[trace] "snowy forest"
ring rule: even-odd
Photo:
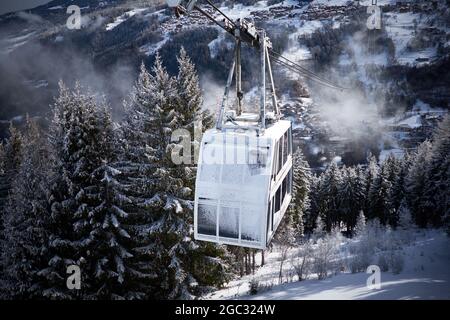
[[[219,300],[345,300],[450,299],[450,0],[198,0],[199,8],[188,13],[185,0],[171,8],[166,0],[45,0],[37,7],[0,14],[0,300],[144,300]],[[210,165],[204,155],[219,153],[231,137],[247,159],[241,163]],[[380,282],[373,288],[367,280],[378,273]],[[265,45],[267,58],[259,59]],[[183,162],[173,161],[182,152]]]
[[[255,271],[256,250],[223,246],[193,240],[193,200],[196,166],[173,165],[170,155],[176,144],[171,141],[171,133],[180,127],[192,131],[194,121],[201,119],[207,128],[212,123],[210,114],[201,108],[202,98],[197,70],[183,48],[178,55],[178,74],[170,77],[158,55],[151,71],[143,65],[131,95],[124,104],[124,121],[114,122],[106,101],[79,85],[69,88],[60,82],[59,95],[52,106],[53,116],[47,129],[29,117],[23,130],[11,126],[9,138],[0,145],[1,229],[1,297],[5,299],[193,299],[219,288],[232,279]],[[450,233],[450,206],[448,188],[450,184],[450,119],[447,115],[435,132],[432,139],[424,142],[413,152],[400,159],[390,156],[381,164],[372,156],[366,165],[349,167],[332,164],[321,174],[313,175],[299,148],[294,155],[294,177],[293,200],[272,245],[281,248],[281,255],[294,246],[301,251],[295,269],[300,281],[315,269],[320,279],[328,277],[336,237],[366,237],[365,246],[374,241],[380,241],[380,235],[414,228],[445,228]],[[352,249],[355,254],[348,265],[352,272],[364,271],[371,262],[370,249],[361,245]],[[70,290],[66,287],[67,269],[69,265],[79,265],[82,271],[82,285],[80,290]],[[383,257],[380,265],[400,271],[402,262],[395,258]],[[256,279],[251,284],[251,290],[258,291],[258,283]],[[311,255],[316,255],[311,266],[308,262]],[[284,277],[281,263],[280,278]]]

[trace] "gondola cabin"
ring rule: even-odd
[[[209,130],[204,134],[200,148],[196,185],[194,220],[194,235],[196,239],[224,244],[263,249],[267,248],[291,201],[292,185],[292,130],[290,121],[282,120],[272,71],[272,60],[291,71],[305,76],[331,88],[343,90],[346,89],[323,79],[283,56],[273,50],[272,43],[265,30],[258,28],[251,22],[245,19],[232,20],[221,11],[212,1],[206,0],[209,10],[214,11],[218,18],[212,15],[199,5],[199,0],[167,0],[168,5],[174,9],[177,16],[188,14],[195,10],[232,36],[235,43],[234,58],[230,67],[224,94],[217,117],[216,128]],[[260,69],[258,82],[259,94],[259,109],[257,113],[245,113],[247,108],[242,87],[242,44],[255,50],[259,54],[251,56],[252,60],[259,59]],[[233,82],[235,86],[236,100],[228,99]]]
[[[194,222],[195,239],[223,244],[262,249],[267,248],[291,201],[292,185],[292,135],[291,122],[286,120],[279,120],[268,126],[262,133],[257,130],[236,128],[220,129],[212,129],[205,132],[201,143],[196,183]]]

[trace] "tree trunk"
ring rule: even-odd
[[[252,272],[254,275],[255,271],[255,251],[257,250],[252,250]]]
[[[265,252],[263,249],[261,252],[261,266],[264,266],[265,264]]]
[[[244,253],[244,260],[245,274],[248,274],[248,268],[247,257],[247,253]]]
[[[279,278],[279,284],[282,284],[282,272],[284,260],[282,260],[280,265]]]
[[[244,256],[242,251],[240,249],[238,252],[238,259],[240,275],[241,277],[244,276]]]

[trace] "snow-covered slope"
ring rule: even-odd
[[[365,285],[370,274],[345,272],[323,280],[312,279],[299,282],[293,282],[277,285],[280,261],[279,262],[280,252],[275,250],[269,254],[266,265],[258,269],[255,276],[247,276],[237,281],[231,282],[227,288],[220,290],[209,296],[210,299],[260,299],[264,300],[275,299],[309,299],[332,300],[377,299],[450,299],[450,239],[444,232],[433,230],[415,232],[416,240],[410,245],[403,248],[404,270],[398,274],[387,272],[381,272],[381,289],[370,289]],[[249,283],[253,278],[257,279],[268,288],[255,295],[248,295],[249,289]],[[343,244],[344,248],[349,244]]]
[[[119,25],[135,15],[145,11],[145,9],[135,9],[128,11],[123,14],[115,19],[114,21],[106,25],[106,30],[109,31],[113,30],[115,28]]]

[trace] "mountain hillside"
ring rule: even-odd
[[[450,69],[450,10],[447,1],[409,1],[381,0],[377,2],[382,11],[382,30],[367,30],[367,7],[370,1],[320,0],[311,1],[281,0],[258,1],[254,0],[230,1],[215,0],[216,4],[232,19],[243,18],[253,20],[257,26],[266,28],[276,50],[333,82],[341,84],[352,89],[345,92],[338,92],[291,74],[282,68],[274,66],[276,83],[284,115],[295,121],[296,144],[301,146],[314,168],[320,170],[331,160],[351,164],[364,162],[369,151],[382,157],[389,153],[399,154],[405,149],[414,148],[430,135],[437,122],[449,109],[450,72],[441,72]],[[0,96],[2,128],[7,127],[9,120],[28,114],[46,118],[60,79],[69,84],[79,81],[99,94],[105,94],[113,108],[115,117],[120,118],[123,112],[122,101],[127,98],[142,60],[148,66],[152,65],[158,51],[170,73],[176,73],[176,53],[183,45],[199,69],[205,96],[204,107],[216,111],[221,97],[233,50],[233,41],[219,29],[196,13],[178,19],[162,0],[154,1],[112,0],[102,1],[72,0],[56,0],[31,10],[3,15],[0,19],[0,69],[2,74]],[[247,104],[255,104],[257,61],[250,50],[244,50],[243,78]],[[82,15],[82,30],[70,30],[65,26],[69,15],[65,11],[70,4],[80,6]],[[10,94],[18,91],[24,93],[19,96]]]

